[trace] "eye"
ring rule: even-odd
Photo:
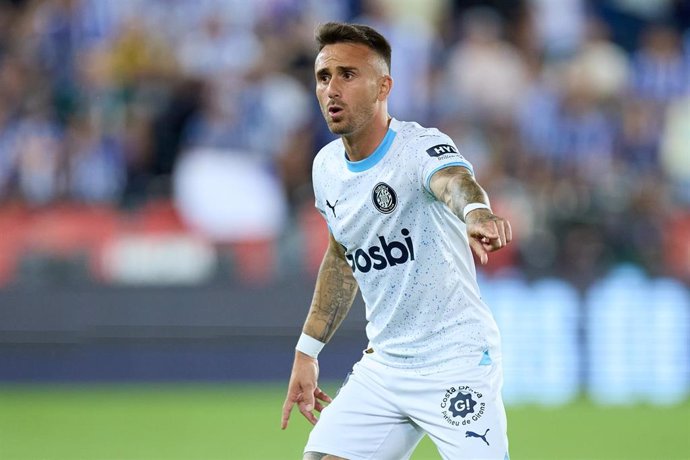
[[[343,74],[343,78],[346,80],[350,80],[351,79],[355,76],[353,72],[349,71],[345,71]]]
[[[321,83],[326,83],[330,80],[330,76],[327,74],[320,74],[319,76],[318,74],[317,80]]]

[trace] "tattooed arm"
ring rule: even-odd
[[[347,262],[342,246],[330,235],[329,244],[320,268],[310,309],[302,331],[313,338],[324,343],[329,341],[351,308],[357,289],[357,285],[350,266]],[[320,412],[324,407],[320,401],[330,402],[331,398],[318,387],[318,360],[296,350],[286,399],[283,408],[281,426],[285,430],[293,405],[297,404],[300,411],[313,425],[318,421],[312,410]]]
[[[464,220],[463,213],[466,205],[473,203],[481,203],[489,206],[489,200],[487,194],[474,178],[468,169],[458,166],[441,169],[432,176],[430,183],[431,190],[437,199],[447,205],[455,215],[466,223],[470,246],[480,260],[482,264],[488,263],[488,254],[505,246],[512,240],[512,234],[510,223],[504,218],[494,215],[490,209],[481,208],[470,211]]]
[[[350,266],[346,260],[343,247],[329,234],[329,245],[321,265],[317,279],[314,294],[309,312],[303,328],[304,333],[326,344],[331,338],[349,311],[357,291],[357,285]]]

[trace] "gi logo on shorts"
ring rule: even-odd
[[[391,213],[397,205],[397,197],[395,191],[388,185],[386,183],[380,182],[374,188],[372,192],[372,201],[377,210],[382,213],[387,214]]]
[[[441,414],[447,423],[454,426],[465,426],[477,421],[483,416],[485,409],[486,403],[481,400],[484,395],[467,386],[457,387],[452,387],[447,390],[440,405],[442,410]]]
[[[474,409],[476,405],[476,401],[472,398],[472,394],[470,393],[459,392],[455,397],[450,400],[450,405],[449,407],[451,412],[454,417],[460,417],[464,418],[470,413],[474,413]]]

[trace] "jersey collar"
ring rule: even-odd
[[[379,145],[373,153],[365,159],[358,161],[349,161],[345,155],[345,159],[348,170],[356,173],[365,171],[376,165],[387,153],[397,133],[393,128],[395,125],[396,120],[392,119],[388,131]]]

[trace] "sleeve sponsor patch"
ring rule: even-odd
[[[427,154],[432,157],[437,157],[448,154],[456,154],[458,153],[457,149],[453,146],[449,144],[440,144],[430,148],[426,150]]]

